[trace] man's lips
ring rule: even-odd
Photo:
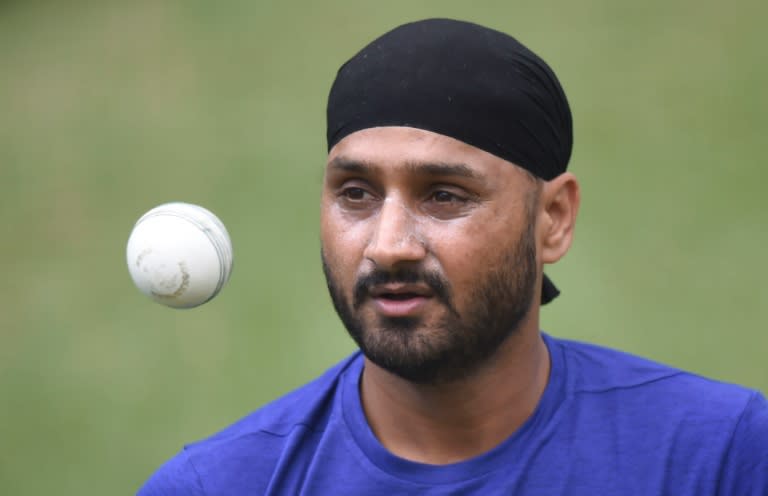
[[[369,293],[376,309],[381,314],[390,317],[404,317],[411,316],[419,312],[423,307],[433,296],[432,290],[427,286],[415,284],[385,284],[376,286]]]

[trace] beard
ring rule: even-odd
[[[460,312],[456,308],[450,284],[442,274],[412,266],[392,271],[374,270],[359,277],[353,289],[351,300],[345,296],[323,251],[321,254],[326,281],[334,307],[349,334],[363,353],[371,362],[408,381],[420,384],[442,384],[466,378],[491,359],[495,352],[507,338],[515,333],[531,307],[537,275],[537,266],[534,233],[534,222],[528,222],[528,227],[511,251],[501,254],[499,264],[479,275],[470,291],[466,309]],[[374,322],[365,322],[362,306],[370,297],[370,289],[378,284],[397,283],[422,283],[432,290],[434,299],[444,307],[443,316],[430,324],[420,317],[376,317]]]

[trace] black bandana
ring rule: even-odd
[[[564,93],[555,75],[545,62],[509,35],[473,23],[444,19],[429,19],[399,26],[370,43],[340,68],[330,92],[327,110],[327,137],[329,150],[344,137],[359,130],[382,126],[407,126],[431,131],[457,139],[522,167],[541,179],[550,180],[566,170],[572,147],[572,125],[570,109]],[[542,304],[550,301],[560,293],[549,279],[544,275]]]

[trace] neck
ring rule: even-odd
[[[387,371],[366,360],[361,382],[361,395],[363,407],[371,428],[384,447],[399,457],[418,462],[438,465],[458,462],[481,454],[495,447],[514,433],[531,415],[537,406],[548,380],[550,363],[548,352],[536,325],[531,329],[521,329],[507,339],[489,362],[471,376],[449,384],[432,385],[414,384]]]

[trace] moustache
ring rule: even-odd
[[[353,308],[358,309],[369,296],[373,288],[379,285],[396,283],[407,284],[422,284],[430,288],[436,298],[444,303],[452,310],[449,285],[447,281],[439,273],[431,271],[422,271],[408,268],[392,272],[380,270],[374,270],[358,278],[353,289]]]

